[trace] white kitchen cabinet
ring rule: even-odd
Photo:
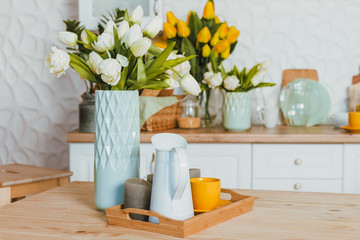
[[[360,144],[344,144],[344,171],[343,188],[343,192],[346,193],[353,193],[360,194]]]
[[[251,144],[188,144],[187,149],[191,168],[200,168],[202,176],[221,178],[222,187],[229,188],[238,188],[251,189]],[[70,146],[70,170],[75,172],[70,181],[93,181],[94,165],[93,161],[94,148],[92,143],[72,143]],[[145,144],[145,143],[140,145],[140,163],[139,176],[142,178],[146,178],[147,174],[151,173],[151,166],[152,154],[156,151],[151,143]]]
[[[230,143],[189,143],[187,148],[191,168],[200,168],[203,177],[219,177],[222,182],[222,187],[229,188],[247,188],[273,190],[302,191],[331,192],[360,193],[360,144],[290,144]],[[70,181],[93,181],[94,166],[93,161],[94,148],[92,143],[70,143],[70,170],[75,172]],[[144,179],[151,171],[152,154],[155,150],[151,143],[141,143],[140,148],[140,164],[139,175]]]
[[[190,168],[197,168],[201,169],[201,175],[204,177],[213,177],[220,178],[222,187],[231,188],[240,188],[249,189],[251,186],[251,144],[200,144],[192,143],[187,145],[187,149],[190,163]],[[155,148],[150,144],[141,144],[140,151],[141,153],[140,176],[145,178],[147,174],[151,172],[151,165],[152,155],[155,151]]]

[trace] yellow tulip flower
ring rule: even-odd
[[[175,37],[176,37],[177,31],[177,29],[169,23],[167,22],[163,24],[164,33],[167,39],[171,39]]]
[[[230,45],[226,50],[222,52],[220,56],[222,57],[220,58],[227,59],[229,57],[230,53]]]
[[[221,39],[225,39],[228,31],[228,27],[226,22],[224,22],[224,24],[223,22],[217,30],[218,33],[219,31],[219,38]]]
[[[228,40],[230,44],[236,42],[239,35],[240,35],[240,31],[238,30],[233,26],[231,26],[228,31],[227,36],[226,34],[226,39]]]
[[[209,45],[207,44],[203,46],[202,51],[202,56],[205,57],[209,57],[211,53],[211,50]]]
[[[180,20],[179,20],[177,24],[177,28],[178,34],[179,37],[183,37],[185,38],[189,36],[190,34],[190,29],[186,24],[184,21]]]
[[[165,49],[167,46],[168,45],[166,41],[156,41],[158,42],[154,42],[154,46],[158,47],[162,49]]]
[[[178,20],[174,14],[170,11],[166,13],[167,22],[173,26],[175,26],[177,24]]]
[[[222,53],[230,47],[230,43],[226,40],[221,40],[218,42],[219,43],[215,45],[214,48],[217,52]]]
[[[215,16],[215,22],[216,24],[220,23],[220,19],[217,17],[219,16]]]
[[[211,38],[211,34],[207,26],[206,26],[198,33],[197,40],[202,43],[207,43],[209,42]]]
[[[215,46],[219,41],[219,32],[216,32],[212,38],[210,42],[211,46]]]
[[[186,24],[189,26],[189,23],[191,14],[195,13],[193,12],[195,11],[189,11],[188,15],[187,16]]]
[[[209,0],[206,4],[204,8],[203,17],[204,19],[209,20],[214,19],[215,15],[214,5],[213,0]]]

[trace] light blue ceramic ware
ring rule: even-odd
[[[251,127],[251,109],[249,93],[247,92],[227,92],[225,95],[223,107],[223,125],[225,129],[233,131],[245,131]]]
[[[129,178],[138,177],[139,161],[140,132],[139,113],[139,98],[138,91],[107,91],[97,90],[95,94],[96,103],[95,116],[95,203],[100,210],[123,203],[125,182]]]
[[[287,124],[293,126],[312,126],[320,123],[327,115],[330,109],[331,103],[330,95],[327,91],[321,84],[316,81],[308,79],[296,79],[290,83],[285,86],[282,90],[279,97],[280,101],[280,106]]]

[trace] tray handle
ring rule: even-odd
[[[248,198],[249,196],[239,194],[232,190],[222,188],[221,191],[221,193],[225,193],[230,194],[231,198],[230,197],[230,201],[232,201],[232,202],[241,200],[245,198]]]
[[[140,209],[134,208],[128,208],[120,210],[125,214],[127,219],[130,220],[134,220],[130,218],[129,214],[132,213],[149,216],[156,217],[159,219],[159,224],[160,224],[163,222],[161,221],[165,221],[169,222],[169,220],[173,221],[177,221],[178,220],[170,219],[168,218],[158,213],[153,211]],[[154,223],[152,223],[157,225],[159,225],[158,224]]]

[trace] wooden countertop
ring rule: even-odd
[[[224,130],[222,127],[192,130],[176,129],[172,129],[154,132],[141,131],[140,138],[141,143],[150,143],[153,135],[158,133],[165,132],[180,134],[190,143],[360,143],[360,134],[352,134],[342,129],[335,128],[334,126],[328,125],[318,125],[320,126],[308,127],[300,127],[278,126],[272,129],[268,129],[262,126],[254,126],[249,130],[245,132],[232,132]],[[67,133],[67,142],[74,143],[94,143],[94,133],[79,133],[77,130]]]
[[[315,193],[244,190],[235,190],[240,193],[257,197],[253,211],[230,220],[190,236],[185,239],[239,239],[254,240],[273,239],[282,240],[295,239],[308,240],[318,239],[337,240],[358,239],[360,234],[360,195]],[[97,210],[94,203],[94,183],[80,182],[75,182],[35,195],[0,208],[0,239],[25,239],[29,240],[54,239],[179,239],[170,236],[126,228],[107,225],[105,213]]]

